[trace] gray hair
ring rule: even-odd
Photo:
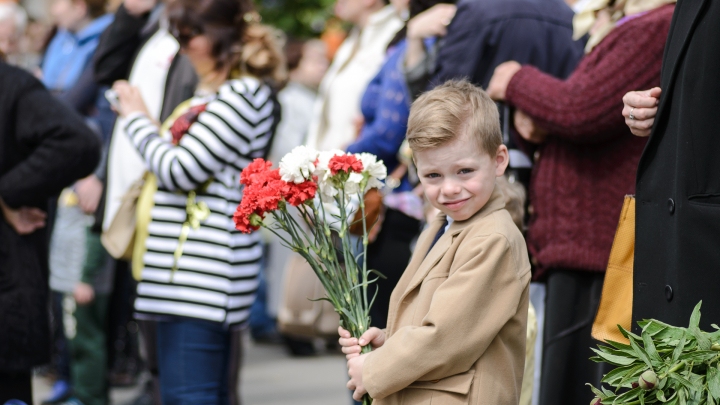
[[[8,2],[0,2],[0,23],[11,20],[15,23],[16,33],[20,35],[24,34],[28,21],[28,17],[26,12],[21,6],[14,2],[10,1]]]

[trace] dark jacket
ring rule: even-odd
[[[9,207],[33,206],[47,211],[48,200],[78,179],[87,176],[95,169],[100,157],[100,140],[84,123],[80,116],[50,94],[40,82],[27,72],[0,62],[0,196]],[[26,371],[49,360],[50,347],[48,309],[48,238],[46,229],[40,229],[29,235],[20,236],[0,217],[0,326],[0,371]]]
[[[163,8],[157,8],[152,12],[140,17],[129,14],[122,4],[116,12],[114,21],[102,35],[94,57],[95,79],[100,84],[111,85],[118,80],[127,80],[138,54],[148,39],[160,29],[159,19]],[[160,115],[160,122],[164,121],[180,103],[192,97],[197,87],[198,77],[188,58],[179,54],[172,61],[166,82],[163,103]]]
[[[695,305],[702,299],[701,330],[713,331],[711,323],[720,324],[720,191],[720,140],[717,117],[720,77],[720,0],[681,0],[677,3],[665,49],[661,82],[662,94],[653,130],[638,166],[636,189],[636,239],[634,272],[633,331],[640,333],[635,321],[652,318],[678,326],[686,326]]]
[[[513,60],[523,64],[530,64],[549,74],[559,78],[566,78],[575,68],[584,53],[582,41],[572,41],[572,20],[575,13],[561,0],[462,0],[457,3],[457,12],[448,29],[448,35],[444,40],[438,54],[436,70],[433,76],[432,84],[439,84],[450,79],[468,78],[472,82],[486,89],[497,65]]]

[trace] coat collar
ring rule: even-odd
[[[476,213],[471,217],[463,221],[454,221],[447,230],[440,238],[428,253],[434,236],[445,223],[446,215],[441,213],[434,219],[426,234],[427,235],[417,247],[412,259],[406,271],[408,274],[413,274],[402,295],[400,302],[403,298],[420,284],[430,271],[444,256],[452,245],[454,238],[467,228],[476,222],[505,207],[505,198],[498,184],[495,183],[494,189],[487,203]],[[401,282],[397,285],[402,288]],[[423,254],[427,251],[427,255]]]

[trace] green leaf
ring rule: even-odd
[[[720,401],[720,369],[713,367],[708,367],[707,372],[707,379],[706,377],[708,391],[715,400]]]
[[[657,390],[656,393],[656,398],[661,402],[667,402],[667,400],[662,390]]]
[[[633,333],[624,329],[621,325],[618,324],[617,326],[621,333],[624,337],[628,338],[631,336],[634,338],[638,340],[641,340],[641,338]]]
[[[699,387],[697,387],[691,382],[687,379],[678,374],[674,373],[669,373],[669,378],[675,380],[681,384],[688,390],[695,390]]]
[[[707,398],[707,405],[716,405],[716,403],[712,395],[708,395]]]
[[[614,402],[621,403],[631,401],[639,397],[640,393],[645,392],[640,387],[636,387],[636,388],[630,390],[620,395],[616,398]]]
[[[599,350],[592,348],[593,351],[600,357],[608,363],[620,366],[626,366],[632,364],[636,360],[631,358],[605,353]]]
[[[609,396],[600,390],[596,388],[591,384],[589,383],[584,384],[588,386],[589,386],[591,390],[595,395],[601,399],[605,399]]]
[[[631,372],[627,373],[625,377],[621,380],[618,386],[630,387],[630,383],[636,383],[638,378],[647,368],[645,364],[638,364],[633,368]]]
[[[699,324],[701,315],[700,310],[702,304],[701,300],[695,307],[693,311],[690,319],[689,328],[690,328],[694,327],[699,328]]]
[[[674,350],[671,363],[673,364],[677,363],[678,360],[684,348],[686,340],[686,336],[684,332],[683,333],[680,339],[680,340]]]
[[[707,350],[701,350],[688,353],[683,353],[679,358],[680,361],[686,361],[698,363],[702,363],[712,359],[718,355],[718,352]]]
[[[710,350],[712,343],[710,339],[696,326],[691,326],[689,329],[692,334],[695,338],[701,350]]]
[[[650,336],[654,336],[671,326],[653,319],[650,320],[644,321],[638,323],[643,329],[641,334],[647,334]]]
[[[659,363],[658,365],[660,365],[664,362],[658,353],[651,337],[648,334],[644,333],[642,335],[645,350],[649,356],[651,361]]]
[[[653,367],[651,362],[645,350],[638,345],[635,340],[631,335],[629,338],[631,345],[635,351],[637,353],[639,358],[647,364],[648,368],[652,368]]]
[[[619,380],[623,378],[626,374],[638,366],[630,365],[628,366],[620,367],[616,368],[608,373],[602,378],[601,382],[606,383],[612,385],[616,385],[614,382]]]
[[[687,405],[686,398],[687,400],[687,390],[684,388],[682,388],[677,391],[679,391],[678,396],[678,403],[681,405]]]

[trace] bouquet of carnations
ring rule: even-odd
[[[339,151],[319,152],[304,146],[299,146],[283,157],[277,169],[271,169],[272,163],[257,158],[242,171],[240,183],[245,185],[242,201],[234,216],[237,229],[248,234],[263,226],[279,237],[284,246],[301,255],[307,260],[325,288],[326,296],[320,299],[330,301],[340,316],[340,325],[358,338],[368,329],[370,320],[369,311],[375,297],[368,298],[368,286],[382,276],[379,272],[367,269],[365,257],[367,253],[368,233],[373,224],[366,223],[363,198],[364,193],[371,188],[381,188],[388,172],[385,166],[375,155],[366,153],[352,154]],[[363,234],[354,247],[348,231],[357,209],[361,212]],[[359,201],[359,208],[352,208],[351,198],[356,196]],[[274,218],[272,224],[266,225],[264,220],[268,214]],[[299,212],[288,209],[288,205],[297,208]],[[370,399],[366,397],[363,402],[370,403]],[[362,352],[371,350],[367,345]]]
[[[688,328],[675,327],[653,319],[637,323],[643,328],[640,337],[618,326],[623,335],[629,339],[631,345],[607,340],[608,346],[600,345],[598,349],[593,349],[598,356],[590,359],[594,361],[610,363],[618,367],[604,376],[602,382],[614,387],[615,392],[603,387],[596,388],[589,384],[596,397],[590,405],[637,405],[659,403],[670,405],[720,405],[720,326],[712,325],[716,330],[712,334],[699,329],[701,303],[698,303],[692,314]]]

